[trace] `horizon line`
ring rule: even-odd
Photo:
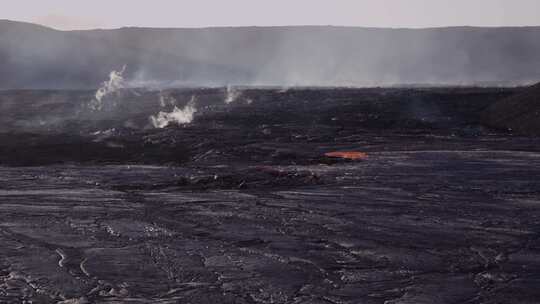
[[[60,29],[45,25],[33,22],[10,19],[0,19],[0,22],[4,21],[32,25],[37,26],[56,31],[65,32],[98,31],[132,29],[150,29],[173,30],[193,30],[216,29],[268,28],[339,28],[362,29],[395,30],[425,30],[448,29],[457,29],[461,28],[470,29],[501,29],[524,28],[540,28],[540,25],[520,25],[510,26],[484,25],[480,26],[474,25],[454,25],[444,26],[422,27],[389,27],[345,25],[323,24],[285,25],[220,25],[175,27],[153,26],[134,26],[128,25],[119,27],[103,28],[100,27],[84,29]]]

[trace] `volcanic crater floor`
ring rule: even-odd
[[[0,225],[0,302],[19,303],[22,298],[37,303],[294,303],[533,303],[540,297],[537,287],[540,282],[540,181],[531,177],[540,175],[540,153],[496,151],[411,151],[371,153],[368,160],[330,165],[278,166],[273,169],[304,181],[286,185],[263,185],[243,190],[241,186],[218,189],[203,189],[194,185],[216,179],[226,168],[212,169],[148,166],[77,166],[9,167],[0,169],[0,210],[3,221]],[[327,177],[314,185],[301,172]],[[183,176],[195,181],[190,184],[176,182]]]
[[[244,107],[235,111],[198,112],[194,125],[157,131],[111,131],[112,136],[86,135],[72,142],[73,135],[53,135],[2,134],[0,189],[0,303],[328,303],[332,304],[539,303],[540,289],[540,139],[486,130],[467,119],[455,129],[426,126],[426,114],[435,124],[447,117],[444,110],[417,102],[413,112],[416,121],[399,124],[403,112],[361,112],[369,125],[358,126],[350,111],[338,111],[344,105],[336,102],[335,108],[324,108],[303,123],[280,122],[276,113],[256,127],[215,128],[215,118],[241,124],[239,117],[254,115],[263,120],[270,106],[259,111]],[[323,157],[331,151],[361,152],[362,158],[345,160]],[[491,100],[493,95],[512,93],[495,90],[474,95],[478,100]],[[351,107],[368,105],[351,101],[359,92],[340,98]],[[430,100],[432,92],[413,92],[414,100]],[[385,94],[361,91],[367,95],[378,101]],[[108,157],[103,161],[87,161],[97,155]],[[446,95],[461,101],[464,95],[453,93]],[[176,153],[188,153],[177,164]],[[125,162],[120,159],[128,151],[134,151]],[[88,150],[82,159],[73,153]],[[146,145],[128,144],[140,140]],[[115,152],[97,153],[105,148]],[[165,163],[153,161],[164,157]],[[69,156],[66,162],[57,161]]]

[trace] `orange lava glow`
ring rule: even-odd
[[[348,151],[346,152],[333,152],[325,153],[325,156],[329,157],[340,158],[348,159],[353,160],[363,160],[368,158],[367,154],[363,152]]]

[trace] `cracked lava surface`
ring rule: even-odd
[[[259,142],[239,131],[235,145],[193,146],[191,161],[179,165],[62,163],[33,166],[0,166],[0,303],[373,303],[389,304],[422,303],[538,303],[540,277],[540,152],[529,147],[539,147],[536,139],[487,134],[476,137],[434,136],[432,132],[335,130],[321,127],[318,139],[276,140],[286,127],[291,134],[303,129],[268,124]],[[330,151],[366,151],[368,158],[354,161],[338,161],[312,158],[304,163],[297,160],[312,155],[322,155]],[[184,137],[190,133],[203,130],[176,129]],[[303,151],[299,159],[286,151]],[[241,150],[249,152],[238,159],[234,154]]]

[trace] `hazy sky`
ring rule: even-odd
[[[7,19],[34,22],[60,29],[113,28],[125,26],[160,27],[250,26],[289,25],[336,25],[382,27],[429,27],[469,25],[474,26],[509,26],[540,25],[540,0],[1,0],[0,19]]]

